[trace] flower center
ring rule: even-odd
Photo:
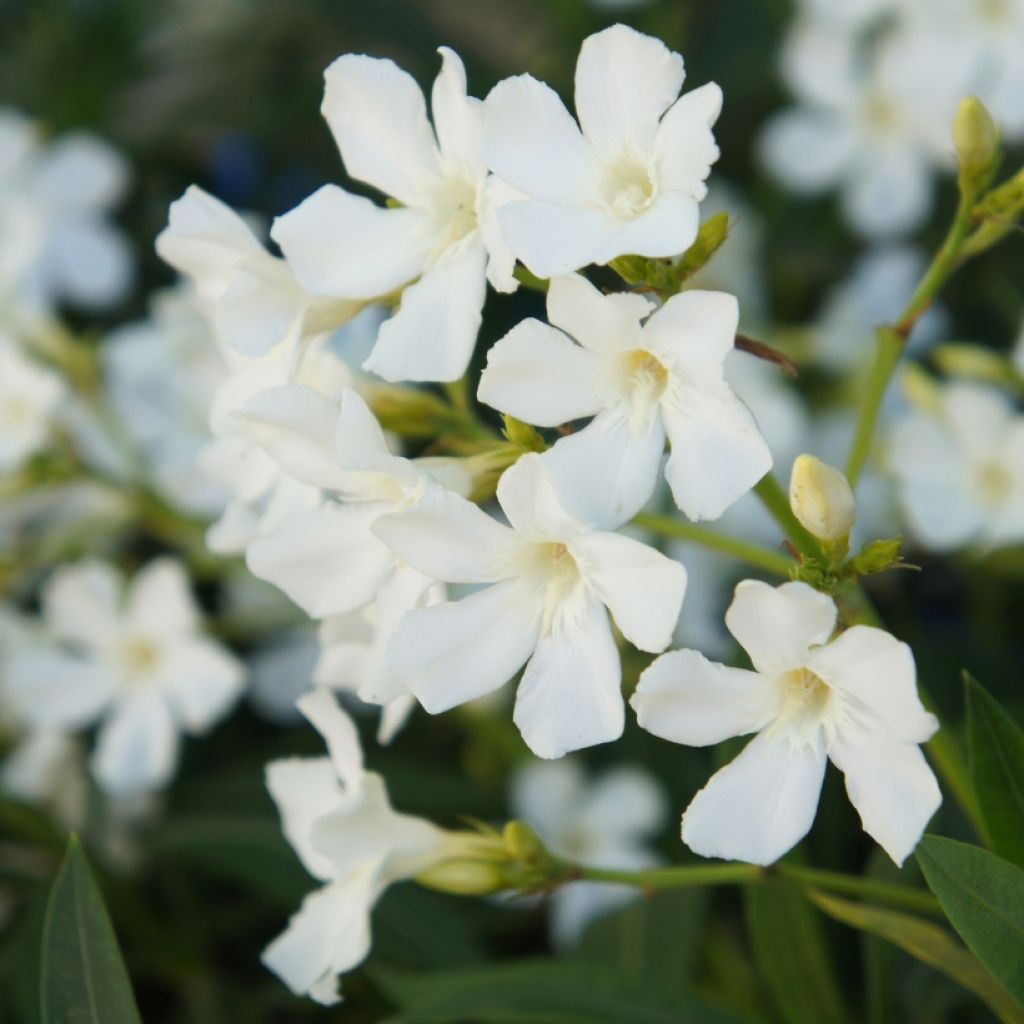
[[[547,636],[572,615],[575,604],[574,598],[579,595],[582,576],[575,559],[563,542],[539,542],[531,545],[528,555],[527,575],[532,576],[541,593],[542,609],[542,632]]]
[[[629,409],[630,430],[634,434],[641,433],[648,428],[652,414],[668,385],[669,373],[659,359],[648,351],[634,348],[623,353],[618,358],[619,378],[622,383],[624,397]]]
[[[1011,490],[1012,482],[1010,474],[1005,466],[995,461],[990,461],[981,464],[975,471],[976,484],[983,501],[991,505],[996,505],[1003,501]]]
[[[982,20],[994,23],[1001,23],[1009,20],[1010,4],[1007,0],[978,0],[976,9],[979,16]]]
[[[794,743],[799,743],[802,737],[823,724],[832,696],[831,688],[816,674],[807,668],[798,668],[785,673],[776,681],[782,692],[782,706],[778,717],[772,727],[774,732],[784,727]]]
[[[434,253],[435,257],[444,249],[465,237],[478,227],[477,207],[477,187],[473,181],[462,177],[452,177],[445,179],[438,189],[435,198],[435,208],[439,223],[438,243]]]
[[[630,156],[622,156],[607,168],[600,186],[600,195],[606,206],[614,217],[625,219],[637,216],[651,205],[656,195],[656,187],[649,165],[642,158]]]
[[[899,127],[901,120],[899,109],[887,96],[877,92],[868,94],[864,102],[864,117],[869,127],[879,134],[887,134],[895,131]]]
[[[133,681],[138,681],[149,674],[155,668],[160,656],[158,647],[152,640],[146,637],[141,636],[132,638],[125,642],[121,649],[121,660],[127,676]]]

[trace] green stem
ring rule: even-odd
[[[766,548],[706,529],[668,516],[649,513],[641,513],[632,520],[634,525],[661,535],[697,544],[730,555],[739,560],[773,574],[788,578],[795,563],[789,557]]]
[[[890,883],[786,863],[780,863],[771,868],[772,872],[804,885],[872,899],[913,910],[941,915],[941,910],[937,901],[930,892],[894,883]]]
[[[795,549],[802,554],[813,558],[821,557],[820,546],[817,541],[799,522],[791,510],[788,495],[772,473],[768,473],[755,485],[754,490],[766,508],[775,520]]]
[[[622,871],[581,866],[569,869],[574,880],[584,880],[624,884],[651,890],[656,890],[710,885],[747,884],[762,880],[766,869],[750,864],[712,864],[649,869],[640,871]]]

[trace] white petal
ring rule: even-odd
[[[596,360],[594,354],[575,344],[560,331],[533,319],[527,319],[516,325],[488,351],[486,366],[481,375],[477,398],[491,407],[528,423],[544,427],[553,427],[597,413],[604,402],[596,387]]]
[[[602,261],[609,237],[613,237],[617,226],[602,210],[583,206],[555,205],[527,200],[508,202],[497,210],[503,235],[510,248],[531,272],[542,279],[571,273],[593,263]]]
[[[52,574],[41,594],[42,611],[48,627],[61,639],[78,644],[87,649],[100,649],[110,642],[119,627],[122,581],[112,566],[96,561],[87,561],[59,569]]]
[[[162,557],[152,561],[136,574],[128,585],[125,600],[125,617],[130,626],[147,633],[169,638],[188,636],[199,627],[199,613],[191,591],[188,575],[180,562],[170,557]]]
[[[444,488],[434,486],[409,510],[382,516],[373,527],[375,535],[401,560],[432,579],[456,583],[486,583],[506,578],[514,572],[512,563],[521,546],[513,531],[486,514],[475,504]]]
[[[579,201],[592,158],[592,150],[557,94],[546,85],[526,74],[504,79],[493,88],[484,103],[484,155],[488,166],[500,177],[524,194],[546,203],[573,205]]]
[[[592,922],[638,899],[640,894],[626,886],[604,883],[576,882],[557,891],[551,895],[550,926],[552,943],[557,950],[567,950],[576,946]]]
[[[666,113],[659,126],[655,142],[655,150],[658,160],[660,184],[663,189],[682,192],[701,200],[707,191],[704,183],[720,153],[712,131],[722,107],[722,91],[716,83],[708,83],[681,96]]]
[[[642,295],[630,293],[603,294],[583,276],[578,274],[567,274],[551,279],[547,296],[547,311],[550,322],[564,331],[586,349],[596,352],[615,353],[642,347],[641,321],[655,309],[655,304]]]
[[[809,650],[828,641],[835,627],[837,613],[834,600],[801,582],[789,582],[775,588],[761,581],[745,580],[736,585],[734,598],[726,614],[726,627],[748,654],[757,672],[773,677],[806,664]]]
[[[594,250],[592,262],[604,264],[621,255],[636,254],[651,257],[673,257],[688,249],[696,239],[699,226],[699,209],[697,200],[688,192],[677,190],[662,192],[649,207],[639,214],[627,219],[608,218],[607,233]]]
[[[97,719],[106,706],[113,692],[113,684],[105,666],[52,649],[30,649],[9,656],[4,668],[4,700],[16,720],[36,728],[78,729]]]
[[[829,757],[845,775],[848,797],[859,813],[864,830],[875,839],[897,865],[902,865],[920,839],[926,825],[940,805],[942,798],[938,784],[920,749],[916,745],[893,742],[890,738],[859,730],[841,730],[829,748]]]
[[[768,122],[759,139],[759,156],[774,177],[792,189],[803,192],[816,192],[826,189],[843,177],[856,150],[857,142],[842,113],[795,108],[778,114]]]
[[[169,781],[175,769],[178,757],[179,739],[172,717],[165,701],[156,694],[145,693],[131,696],[115,708],[100,730],[92,760],[92,769],[101,787],[111,793],[129,793],[159,788]]]
[[[505,581],[488,587],[458,601],[410,611],[399,624],[389,645],[388,656],[392,667],[429,713],[438,713],[493,691],[513,677],[534,650],[540,623],[540,610],[533,608],[529,594],[524,593],[517,581]]]
[[[595,832],[613,836],[620,842],[648,838],[663,827],[668,817],[668,804],[665,791],[652,775],[638,767],[626,765],[610,769],[595,782],[580,807],[575,808],[582,818]]]
[[[98,138],[83,132],[70,132],[62,135],[49,146],[36,172],[36,187],[65,214],[72,211],[97,212],[116,203],[124,193],[128,184],[129,168],[123,156],[116,150]]]
[[[568,758],[556,761],[528,761],[516,769],[511,785],[510,800],[513,814],[534,828],[546,843],[554,843],[575,815],[586,786],[586,779],[581,766],[576,759]]]
[[[642,674],[630,702],[637,714],[638,724],[647,731],[670,741],[691,746],[708,746],[732,737],[758,731],[776,716],[777,700],[772,682],[756,673],[711,662],[697,651],[680,650],[667,653],[656,659]]]
[[[345,469],[354,470],[379,467],[393,456],[378,421],[363,398],[354,389],[348,388],[342,393],[336,427],[335,442],[338,463]]]
[[[965,381],[953,381],[941,393],[942,418],[968,458],[980,461],[990,460],[1005,444],[1015,417],[1013,404],[1006,395],[989,387]]]
[[[792,746],[787,735],[771,737],[763,732],[753,739],[735,760],[717,772],[693,799],[683,816],[682,839],[698,855],[765,865],[773,863],[799,842],[812,827],[827,761],[823,744]]]
[[[333,295],[341,298],[368,299],[386,295],[422,274],[434,243],[425,214],[411,208],[386,209],[330,184],[319,189],[291,211],[275,220],[271,232],[303,288],[312,295]]]
[[[177,643],[168,653],[165,673],[168,683],[165,690],[177,717],[185,730],[193,734],[200,734],[225,715],[241,694],[244,676],[244,666],[225,649],[215,642],[201,637]]]
[[[392,699],[383,705],[377,732],[377,742],[382,746],[388,745],[392,740],[404,727],[416,706],[416,698],[410,694]]]
[[[442,58],[442,68],[434,83],[431,98],[432,114],[440,151],[446,163],[456,168],[472,180],[482,179],[486,173],[482,150],[483,146],[482,101],[467,96],[465,69],[459,56],[448,47],[440,47],[438,51]]]
[[[684,77],[683,59],[654,37],[644,35],[621,23],[587,37],[581,47],[575,71],[575,105],[583,132],[589,141],[602,151],[619,151],[630,148],[648,149],[653,143],[660,118],[678,96]]]
[[[497,499],[514,530],[530,540],[547,540],[564,541],[584,531],[586,525],[568,511],[563,496],[570,482],[555,477],[545,461],[535,452],[520,457],[499,479],[497,487]]]
[[[726,358],[733,349],[739,320],[738,302],[734,296],[723,292],[688,290],[673,296],[645,324],[640,347],[648,348],[674,372],[692,384],[705,383],[712,385],[722,382]]]
[[[376,344],[362,368],[390,381],[455,381],[464,375],[475,346],[486,289],[486,254],[479,233],[475,232],[461,241],[446,248],[418,281],[404,290],[398,311],[381,325]]]
[[[85,308],[99,309],[119,301],[127,292],[133,276],[134,261],[124,237],[108,224],[84,219],[73,219],[57,226],[49,239],[47,258],[50,264],[49,269],[62,296],[71,302]]]
[[[579,621],[541,637],[524,673],[516,694],[514,721],[530,749],[541,758],[558,758],[571,751],[618,739],[624,729],[624,705],[620,689],[621,669],[619,656],[604,609],[592,598]]]
[[[352,610],[371,601],[381,584],[394,567],[394,557],[369,529],[382,512],[382,506],[374,503],[363,505],[324,505],[292,517],[287,525],[252,542],[247,549],[247,564],[254,575],[273,583],[314,619]]]
[[[806,665],[828,684],[857,705],[865,706],[887,726],[893,737],[902,742],[921,743],[931,738],[938,728],[938,720],[922,706],[918,695],[914,659],[910,647],[883,630],[865,626],[853,626],[827,645],[810,652]]]
[[[908,233],[924,221],[932,205],[931,167],[926,156],[903,142],[873,151],[868,159],[861,161],[857,173],[851,177],[842,195],[843,210],[851,224],[862,232],[873,237],[885,237]]]
[[[354,789],[362,784],[364,776],[362,750],[357,730],[350,716],[339,705],[333,695],[322,689],[316,689],[298,698],[296,705],[309,722],[317,729],[326,742],[331,760],[338,777],[348,788]]]
[[[671,640],[679,615],[686,586],[686,571],[681,564],[637,540],[616,533],[592,532],[573,540],[569,547],[596,597],[606,606],[626,639],[642,650],[652,652],[664,650]]]
[[[691,520],[716,519],[731,505],[749,491],[772,467],[772,456],[751,413],[725,384],[713,389],[705,386],[681,388],[670,404],[663,405],[663,416],[671,450],[665,473],[677,505]]]

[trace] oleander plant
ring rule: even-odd
[[[510,1],[166,5],[46,0],[0,14],[13,45],[0,84],[0,1020],[21,1024],[156,1024],[330,1020],[400,1024],[968,1024],[1024,1018],[1024,0]]]

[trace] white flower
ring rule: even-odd
[[[370,948],[370,911],[389,884],[412,877],[447,856],[451,850],[448,835],[425,820],[393,811],[382,777],[364,770],[358,735],[352,722],[326,691],[318,690],[299,699],[299,708],[326,740],[330,757],[278,760],[267,765],[267,785],[281,815],[283,831],[308,872],[325,885],[308,895],[284,932],[265,949],[262,961],[297,994],[306,994],[326,1006],[339,1001],[338,975],[362,962]]]
[[[914,534],[924,546],[937,550],[950,550],[976,543],[993,548],[1024,541],[1024,416],[1015,411],[1007,397],[997,389],[969,382],[955,382],[940,389],[935,411],[911,411],[894,425],[889,441],[888,462],[897,486],[898,497]]]
[[[627,537],[598,530],[567,510],[564,488],[577,482],[554,478],[538,455],[525,455],[500,477],[496,497],[511,526],[503,525],[466,500],[440,487],[428,492],[410,510],[379,518],[373,530],[400,559],[429,577],[447,582],[490,585],[457,601],[411,611],[400,621],[389,646],[390,661],[402,682],[432,714],[495,691],[527,664],[517,695],[514,719],[529,747],[542,758],[558,757],[570,750],[616,739],[624,727],[620,660],[607,615],[610,611],[624,637],[642,650],[657,652],[668,644],[680,609],[687,576],[683,567],[653,549]],[[599,487],[593,482],[581,486],[577,499],[598,495]]]
[[[6,303],[23,304],[26,308],[45,311],[61,300],[90,310],[111,306],[124,296],[132,277],[131,257],[123,236],[108,222],[109,211],[121,198],[128,183],[128,170],[120,154],[100,139],[83,132],[69,133],[45,144],[33,123],[11,109],[0,109],[0,292]]]
[[[68,392],[63,381],[56,373],[27,359],[11,339],[0,334],[0,472],[10,472],[18,468],[24,461],[44,448],[50,438],[54,419]]]
[[[302,339],[330,330],[346,322],[358,312],[363,303],[316,297],[305,292],[284,260],[269,253],[242,218],[219,200],[193,185],[170,207],[168,225],[156,239],[156,250],[163,260],[190,279],[208,309],[220,339],[231,348],[245,356],[262,356],[283,343],[290,352]]]
[[[592,782],[587,779],[578,761],[568,758],[554,762],[532,762],[517,771],[512,781],[511,799],[513,815],[532,827],[548,849],[558,857],[590,867],[618,870],[640,870],[656,865],[660,859],[648,844],[666,823],[668,807],[663,789],[650,775],[636,767],[615,767]],[[575,882],[557,889],[551,896],[551,927],[554,943],[561,948],[575,944],[592,920],[638,897],[636,888],[591,882]]]
[[[737,300],[724,293],[690,290],[674,296],[660,308],[635,293],[603,295],[580,275],[553,278],[548,293],[549,326],[532,319],[521,322],[490,350],[478,391],[481,401],[537,426],[552,427],[586,416],[596,417],[584,430],[558,441],[545,457],[568,473],[576,461],[588,462],[587,449],[599,447],[606,472],[596,483],[607,506],[606,517],[616,525],[635,514],[649,498],[657,478],[667,434],[672,451],[665,470],[677,505],[692,519],[715,519],[771,469],[771,454],[750,413],[724,380],[724,363],[733,346],[738,320]]]
[[[197,610],[184,571],[176,561],[156,559],[139,572],[125,589],[114,568],[96,561],[56,570],[42,594],[42,616],[56,643],[16,653],[9,667],[8,687],[11,701],[25,721],[39,728],[77,729],[101,721],[92,767],[101,787],[115,794],[157,788],[168,781],[176,766],[180,731],[200,735],[227,712],[242,689],[242,665],[221,646],[201,635]]]
[[[725,624],[753,661],[754,672],[713,663],[691,649],[662,655],[644,672],[632,700],[640,725],[658,736],[692,746],[706,746],[749,733],[758,733],[734,761],[717,772],[695,797],[683,815],[682,838],[699,855],[770,865],[801,840],[813,824],[827,759],[845,774],[848,796],[861,817],[862,826],[898,865],[909,855],[941,801],[938,785],[918,746],[938,729],[937,719],[923,708],[917,695],[915,668],[910,648],[882,630],[856,625],[831,641],[837,618],[833,600],[800,582],[773,587],[750,579],[738,584]]]
[[[399,201],[398,208],[384,208],[331,184],[321,188],[291,212],[276,220],[272,232],[299,280],[312,295],[368,300],[403,289],[399,311],[381,327],[376,344],[363,367],[389,380],[452,381],[464,375],[477,338],[487,281],[502,291],[514,290],[513,260],[502,242],[494,215],[495,184],[489,177],[481,154],[481,102],[466,95],[465,71],[456,53],[442,47],[442,67],[432,91],[433,130],[428,120],[423,96],[414,79],[389,60],[351,54],[340,57],[325,71],[325,93],[322,109],[350,176]]]
[[[683,253],[695,239],[699,221],[698,204],[707,191],[704,182],[719,153],[711,129],[721,109],[722,91],[712,82],[679,97],[684,78],[683,57],[668,50],[662,42],[619,24],[585,39],[576,65],[575,98],[578,125],[553,90],[528,74],[506,79],[493,88],[484,104],[484,152],[489,168],[524,197],[501,206],[497,213],[511,251],[536,275],[547,278],[577,270],[591,263],[604,264],[624,253],[663,258]]]

